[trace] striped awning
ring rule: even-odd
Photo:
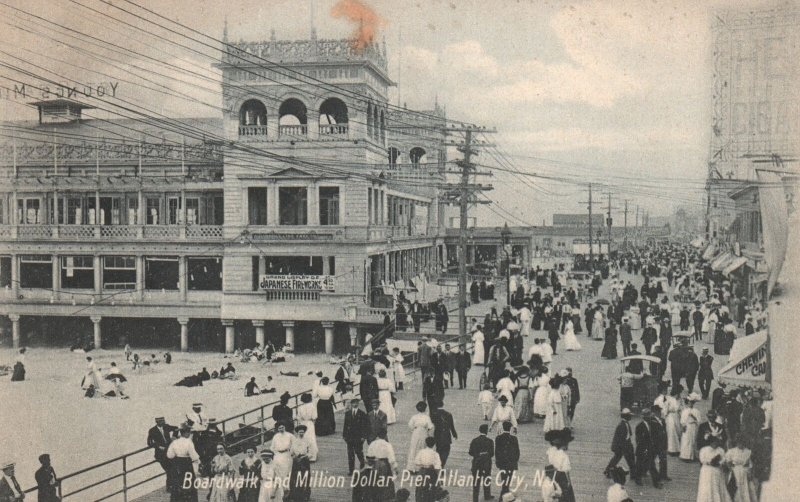
[[[722,252],[712,260],[710,265],[713,271],[722,271],[727,265],[730,261],[733,256],[730,252]]]
[[[734,259],[730,261],[727,265],[723,270],[723,274],[727,276],[747,263],[747,258],[743,257],[734,257]]]

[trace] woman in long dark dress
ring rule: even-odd
[[[614,321],[610,321],[610,325],[605,331],[605,342],[600,356],[605,359],[617,359],[617,329]]]
[[[25,369],[24,365],[25,359],[26,348],[22,347],[19,351],[14,365],[12,374],[11,381],[25,381]]]
[[[309,445],[308,441],[304,437],[307,430],[306,425],[300,425],[296,427],[296,438],[292,442],[292,453],[293,461],[291,473],[290,493],[287,500],[294,502],[308,502],[310,498],[311,487],[308,481],[310,468]]]
[[[261,463],[260,459],[255,456],[256,451],[255,447],[249,446],[246,450],[246,455],[239,467],[239,473],[244,479],[244,481],[238,495],[238,502],[258,502],[260,486],[260,479]]]
[[[581,313],[579,304],[575,304],[572,308],[572,312],[573,330],[575,334],[579,334],[582,332],[581,319]]]
[[[330,386],[328,377],[323,377],[317,390],[317,418],[315,424],[316,436],[324,436],[334,434],[336,427],[333,402],[334,398],[334,389]]]

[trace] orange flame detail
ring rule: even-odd
[[[382,27],[388,22],[368,6],[358,0],[340,0],[334,6],[331,11],[331,15],[335,18],[344,17],[350,21],[358,22],[358,26],[353,35],[353,47],[357,50],[363,50],[365,47],[373,42],[378,31]]]

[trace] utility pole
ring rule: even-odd
[[[612,222],[611,211],[611,194],[610,190],[607,195],[608,195],[608,202],[607,219],[606,223],[608,228],[608,241],[607,258],[611,257],[610,256],[611,250],[611,242],[612,238],[611,233]]]
[[[627,243],[628,239],[627,230],[628,202],[627,198],[624,202],[625,202],[624,213],[624,240],[623,240],[625,249],[627,252],[627,247],[628,247]]]
[[[466,314],[467,300],[467,242],[469,205],[479,203],[476,194],[491,187],[478,184],[470,184],[470,176],[487,174],[474,171],[474,166],[471,162],[472,156],[478,154],[475,145],[474,133],[493,133],[497,131],[474,126],[463,126],[457,127],[445,127],[445,134],[452,133],[464,133],[464,143],[446,142],[444,146],[455,146],[464,156],[463,160],[455,162],[460,168],[460,182],[456,185],[447,187],[453,189],[447,193],[449,200],[458,199],[460,211],[458,267],[459,343],[464,344],[468,343]],[[479,146],[493,146],[485,142],[480,142]]]
[[[589,183],[589,198],[588,203],[589,225],[589,270],[593,272],[594,270],[594,263],[593,242],[592,201],[592,185],[593,184]]]

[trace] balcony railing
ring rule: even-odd
[[[0,225],[0,238],[5,238],[25,240],[48,240],[52,239],[81,241],[86,240],[115,241],[131,239],[143,239],[173,241],[187,240],[194,241],[215,241],[223,239],[223,226],[218,225],[64,225]]]
[[[320,291],[299,290],[265,290],[267,301],[320,301]]]
[[[327,135],[348,136],[348,123],[343,124],[319,124],[319,133],[322,137],[322,135]]]
[[[239,136],[267,136],[267,126],[263,125],[239,125]]]
[[[298,125],[279,125],[279,134],[282,136],[307,136],[307,132],[308,130],[307,125],[303,124]]]

